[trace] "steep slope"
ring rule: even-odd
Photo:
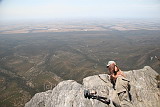
[[[45,91],[47,92],[37,93],[27,104],[26,102],[25,107],[104,107],[113,106],[112,103],[109,105],[95,99],[85,99],[83,95],[84,88],[85,89],[95,90],[97,91],[97,95],[109,98],[112,92],[112,86],[110,82],[107,74],[100,74],[99,76],[97,75],[87,77],[83,79],[83,85],[76,82],[77,81],[71,80],[63,81],[58,84],[53,90]],[[142,69],[129,71],[125,73],[130,81],[131,87],[131,94],[132,102],[134,107],[159,107],[160,105],[160,91],[158,87],[157,86],[158,81],[156,80],[156,76],[159,74],[151,68],[152,67],[146,66]],[[103,79],[104,81],[101,80]]]

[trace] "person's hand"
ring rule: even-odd
[[[126,77],[122,71],[118,71],[120,72],[117,72],[117,77],[120,76]]]
[[[119,76],[117,75],[111,74],[110,77],[111,79],[116,80],[116,78]]]

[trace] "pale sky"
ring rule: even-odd
[[[51,19],[55,19],[62,18],[60,19],[71,18],[121,18],[160,18],[160,0],[0,0],[0,21],[9,20],[33,20]]]

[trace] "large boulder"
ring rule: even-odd
[[[113,90],[112,85],[109,81],[109,76],[106,74],[99,74],[101,75],[96,75],[87,77],[83,79],[83,84],[80,84],[73,80],[69,80],[60,82],[53,90],[45,91],[47,92],[37,93],[27,104],[26,102],[25,107],[104,107],[113,106],[113,104],[108,105],[105,103],[101,101],[94,99],[88,99],[84,98],[84,91],[85,89],[94,90],[97,92],[97,95],[107,98],[110,98]],[[157,82],[156,77],[158,73],[148,66],[145,66],[143,69],[127,71],[125,73],[130,81],[131,89],[131,93],[132,103],[134,107],[160,107],[160,91],[158,87],[157,86]]]

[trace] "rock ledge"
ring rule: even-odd
[[[83,93],[84,89],[92,89],[96,90],[98,95],[109,98],[112,92],[112,85],[109,81],[108,75],[106,74],[100,74],[99,76],[97,75],[87,77],[83,79],[83,85],[76,82],[77,81],[71,80],[63,81],[61,82],[52,90],[35,94],[35,95],[29,102],[25,104],[25,107],[106,107],[113,106],[112,104],[108,105],[104,103],[94,99],[85,99]],[[132,70],[125,73],[130,81],[131,86],[132,104],[133,102],[134,107],[160,107],[160,90],[157,86],[157,82],[156,77],[158,73],[148,66],[146,66],[142,69],[136,70]],[[101,80],[103,79],[104,81]]]

